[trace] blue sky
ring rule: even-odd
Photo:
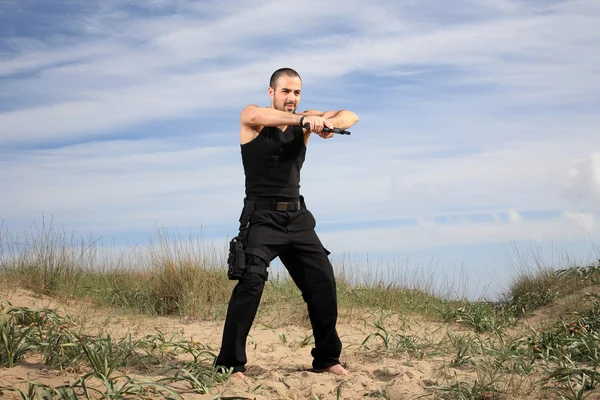
[[[407,269],[435,263],[437,277],[451,276],[458,270],[468,271],[470,294],[485,286],[498,292],[514,274],[515,249],[538,253],[549,263],[559,262],[555,254],[567,254],[584,262],[598,258],[600,186],[600,51],[600,3],[593,1],[454,1],[395,1],[299,2],[257,1],[252,9],[243,1],[113,0],[102,2],[7,0],[0,5],[0,213],[4,228],[17,234],[47,216],[63,228],[125,246],[146,241],[159,226],[198,233],[220,245],[236,231],[244,184],[239,148],[239,112],[248,102],[268,106],[267,82],[274,69],[289,65],[301,74],[304,84],[300,109],[350,109],[361,117],[350,136],[311,140],[302,177],[302,192],[318,221],[318,232],[335,261],[346,255],[383,263],[400,259]]]

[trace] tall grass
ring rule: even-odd
[[[100,305],[115,306],[150,315],[168,315],[177,314],[189,317],[213,318],[223,314],[223,305],[228,299],[232,285],[224,274],[222,254],[204,245],[200,240],[184,239],[179,236],[170,236],[166,230],[158,231],[158,241],[143,247],[139,246],[123,249],[108,247],[91,237],[87,239],[76,239],[73,234],[56,230],[53,223],[44,221],[41,227],[34,226],[31,231],[20,235],[14,235],[6,230],[0,230],[0,275],[6,287],[24,287],[36,293],[50,295],[60,299],[87,299]]]
[[[227,242],[218,247],[197,237],[172,234],[163,228],[157,230],[155,239],[150,239],[147,245],[123,248],[108,246],[94,237],[78,238],[72,233],[56,229],[53,222],[43,219],[41,226],[34,225],[29,232],[13,234],[0,226],[0,280],[5,288],[25,287],[36,293],[50,295],[63,300],[84,299],[99,305],[116,307],[149,315],[178,315],[184,318],[218,319],[223,317],[235,282],[226,278]],[[392,263],[375,263],[371,260],[355,261],[348,254],[332,258],[338,284],[338,299],[343,309],[371,307],[440,317],[444,320],[464,323],[482,332],[510,324],[510,320],[548,304],[558,298],[578,291],[600,279],[600,271],[589,270],[559,274],[556,268],[545,266],[535,254],[532,261],[520,253],[518,260],[517,273],[500,303],[508,306],[501,309],[489,302],[471,302],[466,299],[467,275],[462,271],[457,281],[436,281],[436,265],[424,265],[410,269],[407,262],[399,259]],[[295,315],[305,309],[299,292],[283,268],[273,265],[263,296],[264,310],[289,310]]]
[[[228,301],[235,282],[226,278],[227,245],[216,246],[196,237],[173,234],[164,229],[157,230],[155,239],[149,239],[148,245],[123,248],[108,246],[94,237],[78,238],[72,233],[56,229],[52,220],[43,220],[41,226],[34,225],[29,232],[14,234],[0,228],[0,276],[5,288],[23,287],[38,293],[52,296],[62,300],[79,299],[91,301],[98,305],[115,307],[149,315],[178,315],[183,318],[218,319],[224,317]],[[395,263],[356,265],[349,255],[333,261],[337,281],[339,302],[348,310],[365,307],[386,308],[422,314],[436,314],[444,296],[450,296],[461,288],[447,282],[435,282],[435,268],[427,267],[410,269],[399,260]],[[296,315],[305,309],[300,293],[284,269],[274,263],[264,293],[260,313],[287,310]]]
[[[590,286],[597,286],[600,281],[600,267],[594,264],[582,265],[567,254],[560,254],[559,259],[549,263],[543,261],[543,257],[537,253],[528,254],[519,253],[514,265],[515,273],[509,285],[508,289],[501,299],[503,303],[508,305],[516,316],[526,315],[561,298],[577,293]]]

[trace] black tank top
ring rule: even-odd
[[[306,150],[303,131],[300,126],[288,126],[285,131],[275,127],[264,127],[256,138],[249,142],[241,145],[242,160],[245,174],[245,188],[246,197],[250,200],[261,198],[284,199],[295,199],[299,198],[300,180],[300,172],[305,158]]]

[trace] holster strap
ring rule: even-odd
[[[265,265],[249,265],[251,266],[247,266],[246,271],[248,273],[255,273],[261,275],[266,279],[268,279],[268,275],[267,266]]]
[[[256,256],[263,260],[265,263],[265,265],[269,263],[268,256],[266,252],[258,248],[254,247],[249,247],[244,251],[248,254],[251,254]]]
[[[268,256],[266,252],[258,248],[250,247],[245,250],[247,254],[253,255],[263,260],[263,263],[258,264],[254,263],[247,265],[246,270],[247,273],[255,273],[260,275],[266,280],[268,280],[268,273],[267,269],[269,264]]]

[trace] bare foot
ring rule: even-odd
[[[345,375],[349,374],[349,371],[348,371],[339,364],[327,368],[327,371],[337,375]]]
[[[348,371],[339,364],[337,364],[324,369],[315,369],[315,372],[329,372],[334,374],[343,376],[349,374],[349,371]]]
[[[247,381],[248,378],[241,372],[236,372],[231,375],[231,379],[238,379],[243,381]]]

